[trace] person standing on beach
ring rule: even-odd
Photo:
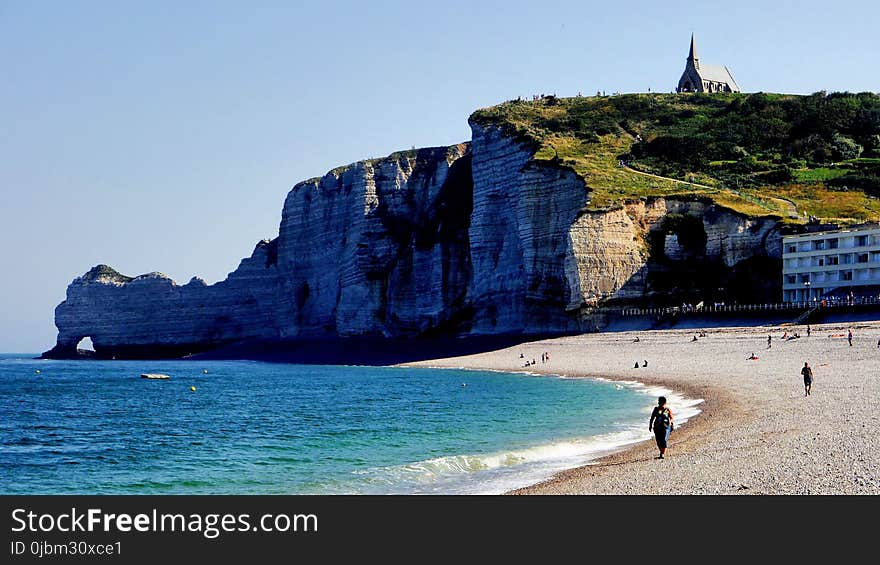
[[[805,396],[809,396],[811,393],[811,387],[813,379],[813,374],[809,365],[806,361],[804,365],[801,372],[803,376],[805,389]]]
[[[768,349],[772,347],[772,337],[773,336],[769,335],[767,337],[767,347]]]
[[[663,459],[668,445],[668,440],[671,432],[674,428],[673,415],[671,409],[665,405],[667,401],[665,397],[661,396],[658,400],[658,406],[654,407],[649,422],[649,430],[654,432],[657,445],[660,453],[657,459]]]
[[[811,332],[811,328],[810,325],[807,325],[806,332],[807,337],[810,337]]]
[[[848,332],[847,336],[848,342],[850,347],[852,347],[852,342],[853,334],[852,329],[849,329]]]

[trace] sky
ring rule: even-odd
[[[448,145],[470,139],[467,117],[475,110],[523,95],[672,91],[683,69],[692,32],[702,62],[727,65],[744,91],[807,93],[818,91],[879,91],[880,4],[874,0],[850,0],[843,11],[827,1],[650,2],[534,1],[355,2],[239,1],[0,1],[0,347],[2,352],[41,352],[55,344],[54,310],[72,279],[103,262],[130,276],[159,270],[183,284],[196,275],[212,283],[225,278],[261,239],[277,236],[283,199],[293,184],[345,164],[409,148]]]

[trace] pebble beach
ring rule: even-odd
[[[650,439],[561,473],[541,483],[516,490],[509,494],[730,494],[880,494],[880,346],[880,321],[859,323],[814,325],[808,338],[805,326],[705,328],[706,336],[693,340],[700,330],[689,329],[587,334],[532,342],[491,352],[406,364],[410,366],[457,367],[631,381],[667,388],[692,399],[701,399],[698,415],[675,427],[665,459],[658,461],[656,445]],[[813,369],[814,379],[811,396],[805,396],[801,369],[806,361]],[[781,339],[785,333],[799,332],[798,339]],[[538,359],[538,364],[523,368],[523,360]],[[853,329],[852,347],[846,340],[847,330]],[[550,362],[539,361],[543,352],[550,353]],[[767,335],[772,336],[772,346],[767,348]]]

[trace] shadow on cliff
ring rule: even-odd
[[[326,365],[360,365],[379,366],[475,354],[512,347],[531,341],[559,337],[564,334],[543,335],[520,334],[512,335],[476,336],[461,338],[416,338],[408,339],[362,338],[275,340],[244,342],[189,356],[185,359],[214,360],[255,360],[269,362]]]

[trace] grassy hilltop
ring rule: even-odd
[[[596,97],[559,98],[549,97],[535,101],[511,101],[475,112],[470,119],[477,124],[498,126],[535,146],[535,160],[555,161],[575,170],[592,190],[590,208],[598,210],[612,208],[628,200],[646,196],[693,195],[707,197],[721,205],[752,216],[777,216],[791,222],[805,222],[804,213],[847,224],[880,218],[880,96],[870,93],[820,93],[807,96],[772,94],[636,94]]]

